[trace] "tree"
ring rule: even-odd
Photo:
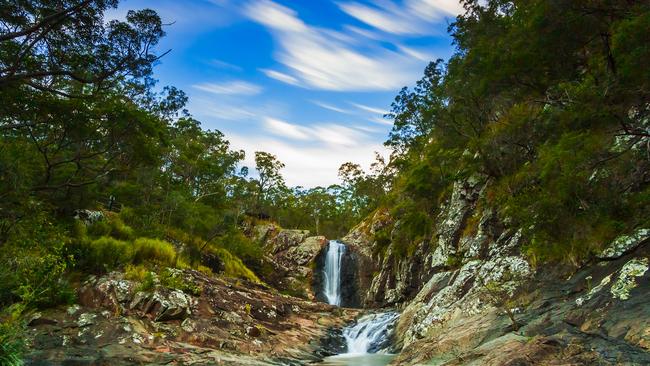
[[[255,208],[260,212],[266,209],[269,209],[272,204],[278,202],[275,198],[287,189],[283,178],[280,172],[286,165],[279,161],[275,155],[265,152],[255,152],[255,153],[255,161],[256,167],[259,177],[256,181],[257,187],[256,201]]]

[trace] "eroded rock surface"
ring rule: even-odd
[[[79,291],[80,304],[69,307],[49,310],[38,316],[48,322],[33,322],[29,334],[31,349],[27,357],[27,365],[73,364],[78,365],[186,364],[249,365],[297,365],[316,360],[327,353],[320,340],[329,338],[331,332],[353,318],[358,313],[353,310],[341,310],[325,304],[311,302],[280,294],[253,283],[210,277],[192,270],[180,272],[185,281],[191,281],[192,287],[201,289],[199,294],[159,286],[147,291],[139,291],[138,284],[126,279],[118,272],[86,281]]]

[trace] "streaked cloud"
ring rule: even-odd
[[[268,117],[264,117],[264,127],[271,133],[277,136],[293,140],[309,141],[332,146],[349,146],[369,139],[367,134],[358,129],[352,128],[338,124],[330,123],[305,126],[291,123],[279,119]]]
[[[214,94],[231,95],[254,95],[259,94],[263,89],[258,85],[243,81],[229,81],[231,82],[215,83],[204,83],[196,84],[192,85],[193,88],[210,93]]]
[[[350,102],[350,104],[359,109],[368,112],[383,115],[390,113],[386,110],[381,108],[368,106],[363,104]]]
[[[292,139],[301,140],[307,140],[311,139],[311,131],[307,128],[286,122],[278,119],[267,117],[265,120],[265,125],[267,130],[272,133],[276,135]]]
[[[458,15],[464,11],[463,7],[458,0],[405,0],[400,2],[386,1],[376,1],[369,5],[364,3],[354,2],[342,2],[338,3],[339,8],[344,12],[362,22],[374,28],[387,33],[402,35],[413,34],[428,34],[431,30],[430,24],[437,22],[446,17]]]
[[[242,71],[241,67],[218,59],[214,59],[209,61],[210,65],[220,69],[236,71]]]
[[[387,49],[379,42],[359,42],[358,38],[328,29],[311,26],[302,21],[294,10],[269,0],[253,0],[244,7],[244,14],[252,20],[265,26],[271,32],[280,49],[275,53],[275,58],[288,69],[287,74],[299,82],[299,85],[314,89],[338,91],[362,91],[393,90],[409,84],[420,75],[423,66],[421,61],[400,50]],[[294,80],[284,77],[274,77],[280,80]]]
[[[316,100],[312,100],[311,102],[320,107],[325,109],[344,114],[352,114],[353,112],[338,107],[327,103]]]
[[[294,85],[298,85],[299,83],[298,79],[292,76],[278,71],[267,69],[259,69],[268,77],[289,84]]]

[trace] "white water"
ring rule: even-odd
[[[386,353],[390,338],[390,334],[393,330],[393,326],[399,314],[392,312],[387,313],[373,314],[367,315],[359,319],[357,323],[344,329],[343,334],[347,344],[347,353],[337,355],[325,358],[320,365],[325,366],[383,366],[387,365],[394,359],[395,355]]]
[[[399,315],[397,312],[389,312],[385,313],[364,315],[354,326],[346,327],[343,332],[347,345],[347,354],[364,354],[381,352],[388,345],[389,337],[392,327]]]
[[[345,245],[335,240],[331,240],[329,243],[323,271],[324,277],[324,292],[329,304],[339,306],[341,302],[341,278],[340,278],[342,258],[346,248]]]

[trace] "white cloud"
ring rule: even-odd
[[[269,0],[252,0],[244,10],[245,15],[268,28],[280,46],[280,50],[276,54],[276,59],[288,68],[288,75],[299,81],[301,85],[311,88],[340,91],[358,91],[393,90],[409,84],[420,75],[423,61],[415,59],[410,55],[402,51],[396,51],[383,48],[380,43],[359,45],[358,39],[327,29],[316,28],[305,24],[293,10]]]
[[[381,31],[398,35],[415,34],[426,34],[430,32],[432,23],[437,22],[446,17],[458,15],[464,11],[463,7],[458,0],[405,0],[399,3],[388,1],[375,1],[372,6],[356,2],[342,2],[338,4],[340,9],[344,12],[362,22]]]
[[[233,82],[215,83],[203,83],[192,85],[193,88],[214,94],[237,95],[254,95],[259,94],[263,89],[258,85],[243,81],[231,81]]]
[[[363,141],[369,140],[368,136],[364,133],[357,129],[333,123],[323,124],[317,124],[309,126],[304,126],[269,117],[263,119],[265,129],[274,135],[293,140],[308,141],[312,143],[328,145],[329,146],[351,146]]]
[[[290,75],[280,72],[274,70],[266,69],[260,69],[267,77],[272,78],[285,83],[293,85],[298,85],[299,83],[298,79]]]
[[[351,114],[352,112],[348,110],[343,109],[330,104],[315,100],[310,101],[320,107],[325,109],[344,114]]]
[[[368,119],[368,120],[374,123],[380,124],[383,125],[387,125],[391,126],[394,124],[391,121],[380,117],[372,117]]]
[[[422,29],[420,22],[414,22],[407,17],[397,16],[395,11],[387,11],[383,9],[372,7],[358,3],[342,3],[338,5],[345,13],[373,27],[388,33],[401,34],[409,34],[424,33],[424,29]]]
[[[266,129],[270,132],[276,135],[292,139],[303,140],[310,140],[310,130],[304,127],[300,126],[276,119],[272,118],[266,117],[265,122]]]
[[[388,114],[388,111],[380,108],[368,106],[363,104],[355,103],[349,103],[352,105],[359,109],[360,109],[367,112],[383,115]]]
[[[338,177],[338,168],[344,163],[350,161],[361,164],[366,170],[374,160],[373,151],[377,151],[386,156],[390,155],[385,147],[378,143],[367,141],[360,141],[352,145],[320,145],[298,146],[275,139],[258,135],[252,136],[245,136],[229,132],[227,134],[233,149],[242,149],[246,151],[246,159],[244,163],[252,169],[254,165],[253,156],[254,151],[265,151],[275,155],[287,166],[281,171],[288,185],[293,186],[313,187],[318,186],[327,186],[333,184],[340,184]]]
[[[221,60],[215,59],[214,59],[209,62],[209,64],[217,68],[222,69],[236,71],[242,71],[241,67]]]

